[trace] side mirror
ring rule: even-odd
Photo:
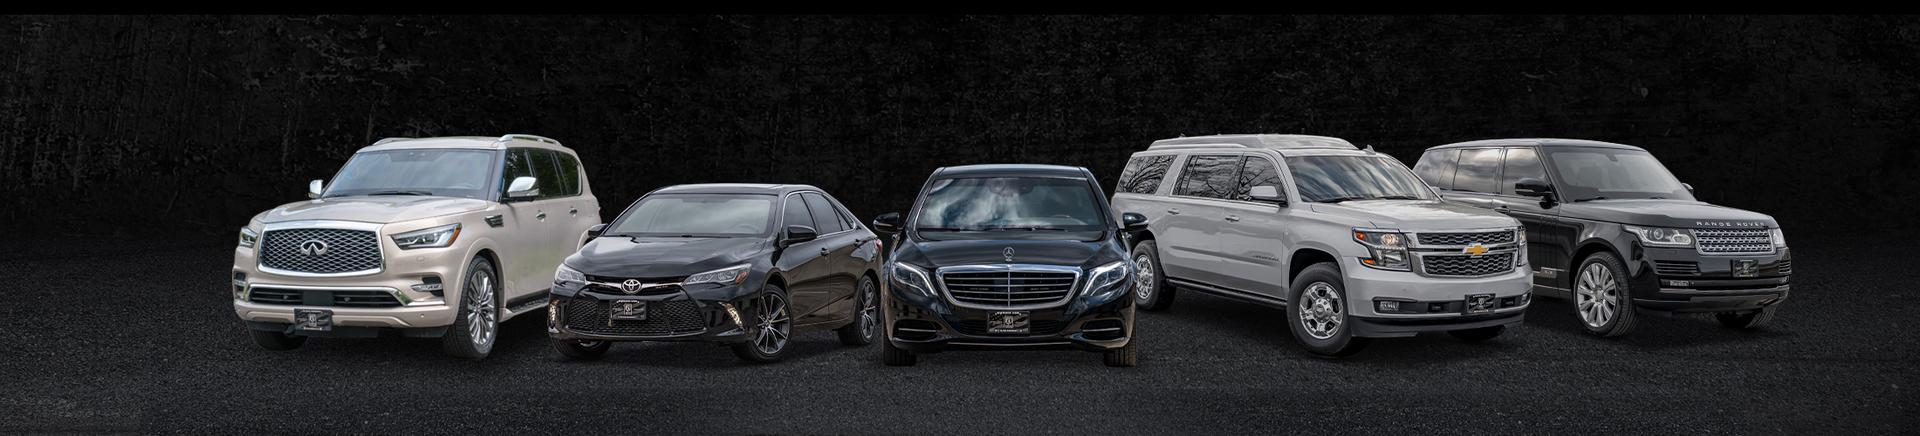
[[[1276,187],[1269,185],[1263,185],[1261,186],[1254,186],[1250,188],[1248,196],[1252,201],[1271,202],[1284,206],[1288,201],[1281,195]]]
[[[1682,183],[1682,186],[1691,194],[1695,194],[1695,190],[1694,187],[1687,183]]]
[[[789,245],[811,241],[817,238],[818,235],[816,229],[812,227],[799,225],[789,225],[786,229],[786,235],[782,242]]]
[[[901,215],[896,212],[889,212],[878,215],[871,223],[874,230],[887,233],[895,233],[899,231],[901,224]]]
[[[1126,212],[1121,215],[1122,226],[1124,231],[1132,233],[1147,230],[1149,223],[1147,218],[1142,214],[1131,212]]]
[[[308,197],[311,199],[318,199],[323,191],[324,193],[324,182],[318,178],[310,181],[308,188]]]
[[[1523,196],[1549,198],[1553,195],[1554,191],[1553,187],[1548,183],[1542,180],[1534,178],[1522,178],[1515,183],[1516,193]]]
[[[536,186],[537,178],[530,176],[522,176],[514,179],[509,185],[506,195],[507,199],[522,199],[536,197],[540,195],[538,188]]]
[[[591,226],[586,233],[588,241],[600,237],[606,227],[606,224],[598,224]]]

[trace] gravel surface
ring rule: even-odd
[[[548,346],[540,318],[508,321],[493,356],[477,363],[449,358],[429,339],[313,340],[294,352],[268,352],[252,346],[230,308],[224,282],[230,260],[226,237],[137,244],[123,250],[92,249],[115,241],[19,242],[0,266],[9,283],[0,310],[0,367],[7,381],[0,391],[0,432],[102,432],[659,433],[1156,433],[1167,432],[1676,433],[1894,433],[1911,431],[1916,421],[1916,336],[1910,326],[1911,289],[1894,281],[1912,256],[1866,243],[1796,247],[1795,294],[1770,328],[1755,332],[1730,331],[1703,317],[1647,317],[1635,335],[1609,341],[1581,334],[1565,301],[1540,300],[1524,325],[1489,343],[1465,344],[1443,334],[1379,341],[1356,357],[1335,361],[1311,357],[1294,346],[1279,312],[1189,292],[1168,312],[1142,313],[1138,328],[1143,347],[1140,368],[1104,368],[1098,354],[1074,352],[957,352],[926,356],[916,368],[882,367],[877,345],[846,349],[824,330],[800,334],[787,361],[769,365],[744,365],[723,348],[704,344],[620,344],[601,362],[563,362]]]

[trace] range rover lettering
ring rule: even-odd
[[[796,328],[835,328],[841,343],[858,347],[872,342],[876,325],[881,244],[837,199],[814,187],[802,185],[706,184],[665,187],[643,196],[611,223],[591,229],[592,240],[558,267],[553,276],[554,289],[548,311],[548,331],[561,355],[574,359],[598,359],[618,341],[692,341],[728,345],[739,358],[752,362],[771,362],[784,356]]]
[[[309,183],[309,200],[286,204],[254,216],[240,232],[232,273],[233,308],[259,346],[275,351],[300,347],[308,337],[372,337],[386,333],[439,338],[447,354],[479,360],[489,354],[497,337],[498,323],[518,315],[543,310],[553,268],[584,241],[587,229],[600,223],[599,209],[575,152],[554,140],[532,135],[508,135],[500,137],[388,138],[357,151],[328,184],[318,179]]]
[[[1371,338],[1412,336],[1420,332],[1445,331],[1462,340],[1479,341],[1498,337],[1508,325],[1521,322],[1529,302],[1525,239],[1516,220],[1486,210],[1446,203],[1406,167],[1385,154],[1359,149],[1342,139],[1321,136],[1260,134],[1188,137],[1159,140],[1131,157],[1120,177],[1112,200],[1116,211],[1141,215],[1151,222],[1131,250],[1141,278],[1135,297],[1145,310],[1170,308],[1179,292],[1196,291],[1283,310],[1292,335],[1307,351],[1320,356],[1345,356],[1360,351]]]
[[[920,354],[956,349],[1007,349],[1070,348],[1103,353],[1106,365],[1130,367],[1137,363],[1137,341],[1133,336],[1133,269],[1128,260],[1123,230],[1145,228],[1145,218],[1130,213],[1116,221],[1091,172],[1083,168],[1045,165],[973,165],[937,169],[929,178],[904,221],[899,213],[882,214],[874,220],[874,229],[895,235],[894,249],[885,270],[888,284],[882,298],[885,335],[882,361],[889,366],[914,366]]]
[[[1757,328],[1769,322],[1788,295],[1792,260],[1781,228],[1771,216],[1697,201],[1690,186],[1680,182],[1653,156],[1643,148],[1597,141],[1559,139],[1498,139],[1442,145],[1427,150],[1415,167],[1419,174],[1452,201],[1500,211],[1523,221],[1527,228],[1535,293],[1572,299],[1574,314],[1588,333],[1604,337],[1623,336],[1635,328],[1638,310],[1712,314],[1724,326],[1744,329]]]

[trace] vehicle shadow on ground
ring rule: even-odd
[[[517,355],[531,355],[541,359],[580,365],[619,365],[678,368],[719,367],[756,364],[740,360],[727,346],[706,342],[616,342],[608,352],[599,359],[578,361],[565,358],[552,348],[552,343],[546,332],[544,323],[526,323],[522,325],[503,325],[502,341],[513,340],[512,354]],[[831,330],[802,329],[795,331],[781,360],[774,364],[810,359],[835,352],[864,350],[877,353],[877,344],[860,347],[842,346]]]
[[[1323,359],[1302,349],[1295,339],[1282,309],[1270,308],[1200,293],[1187,291],[1181,293],[1173,306],[1165,311],[1147,313],[1144,317],[1171,317],[1176,322],[1196,324],[1198,328],[1211,331],[1206,335],[1213,338],[1240,338],[1256,344],[1254,348],[1289,359],[1319,360]],[[1444,333],[1429,333],[1407,338],[1389,338],[1375,339],[1359,353],[1340,360],[1388,363],[1402,361],[1436,362],[1485,358],[1524,349],[1525,344],[1509,336],[1476,343],[1457,340]]]
[[[1772,340],[1792,336],[1790,332],[1764,327],[1752,330],[1741,330],[1724,327],[1707,314],[1668,314],[1656,311],[1640,310],[1636,313],[1638,319],[1636,328],[1626,335],[1612,338],[1601,338],[1587,333],[1574,311],[1571,301],[1553,298],[1536,298],[1528,310],[1525,327],[1548,334],[1572,337],[1576,340],[1584,340],[1609,346],[1627,346],[1650,350],[1678,349],[1761,340]],[[1781,320],[1775,318],[1775,326]]]

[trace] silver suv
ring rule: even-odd
[[[1446,331],[1463,340],[1476,341],[1497,337],[1506,325],[1520,322],[1529,303],[1530,278],[1525,267],[1525,236],[1516,220],[1491,211],[1443,202],[1435,191],[1395,159],[1334,137],[1265,134],[1188,137],[1161,140],[1129,159],[1111,201],[1116,212],[1146,215],[1149,229],[1136,235],[1132,257],[1140,269],[1136,297],[1143,310],[1160,310],[1171,306],[1177,290],[1192,290],[1286,310],[1287,325],[1308,351],[1322,356],[1345,356],[1361,350],[1370,338],[1411,336],[1425,331]]]
[[[601,223],[599,209],[575,152],[546,137],[510,134],[502,137],[388,138],[360,150],[350,158],[329,184],[317,179],[309,183],[309,200],[286,204],[255,216],[239,232],[232,276],[233,307],[259,346],[275,351],[297,348],[309,337],[374,337],[389,332],[411,337],[440,337],[448,354],[473,359],[484,358],[492,348],[501,320],[543,310],[555,267],[584,243],[588,228]]]

